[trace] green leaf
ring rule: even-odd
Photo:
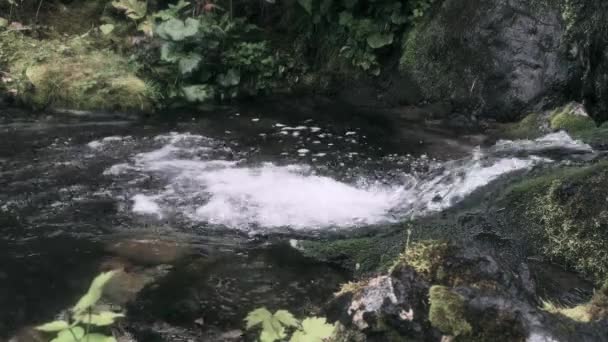
[[[97,326],[107,326],[113,324],[117,318],[125,317],[125,315],[121,313],[116,313],[108,311],[104,311],[96,314],[91,314],[83,313],[79,315],[75,316],[76,321],[82,323],[89,324]]]
[[[298,2],[310,16],[312,13],[312,5],[313,1],[311,0],[297,0]]]
[[[394,38],[392,33],[384,34],[378,33],[374,33],[376,34],[373,34],[367,38],[367,43],[371,48],[376,49],[389,45],[393,43],[393,38]]]
[[[58,333],[57,337],[50,341],[51,342],[80,342],[85,334],[85,332],[83,328],[78,326],[75,327],[63,330]]]
[[[153,27],[152,20],[149,16],[148,19],[145,20],[139,23],[137,27],[137,30],[144,33],[146,36],[150,36],[150,38],[153,34]]]
[[[275,312],[274,317],[275,318],[284,325],[287,326],[291,327],[295,327],[299,326],[299,323],[297,319],[289,312],[285,310],[277,310],[279,311]]]
[[[147,1],[129,0],[117,0],[112,2],[112,6],[119,10],[123,10],[128,17],[134,20],[138,20],[143,18],[146,14],[147,10]]]
[[[190,54],[188,55],[183,57],[179,59],[179,64],[178,62],[179,69],[182,75],[184,75],[190,73],[196,69],[197,69],[199,65],[202,60],[202,56],[195,54]]]
[[[220,74],[217,79],[218,83],[223,87],[227,87],[236,86],[240,83],[240,73],[238,70],[234,69],[230,69],[224,74]]]
[[[100,31],[105,35],[107,35],[111,33],[114,30],[115,26],[111,24],[104,24],[99,26]]]
[[[246,329],[249,330],[253,327],[258,325],[264,322],[264,321],[272,318],[272,313],[269,311],[264,307],[255,310],[249,313],[245,319],[247,324],[246,325]]]
[[[88,291],[78,302],[72,309],[74,313],[78,314],[83,312],[91,307],[96,304],[101,297],[104,285],[118,272],[116,271],[110,271],[102,273],[95,278],[91,284]]]
[[[354,19],[352,13],[345,11],[344,11],[339,14],[339,25],[348,27],[352,25]]]
[[[181,41],[185,39],[193,36],[197,34],[199,30],[200,24],[196,19],[189,18],[184,21],[177,19],[171,19],[160,24],[156,27],[156,32],[161,38],[169,40],[177,41]]]
[[[95,333],[85,335],[82,339],[81,342],[117,342],[115,338],[110,336],[106,336],[106,335]]]
[[[183,55],[178,52],[177,49],[177,45],[173,43],[169,42],[166,42],[161,45],[161,60],[167,62],[177,62]]]
[[[213,89],[208,85],[193,85],[189,86],[183,86],[182,91],[187,101],[192,102],[203,102],[213,98],[214,94]]]
[[[70,326],[68,322],[60,320],[51,322],[35,327],[35,329],[40,331],[51,332],[60,331],[66,329],[68,329]]]
[[[317,337],[321,339],[325,339],[331,337],[335,330],[335,326],[326,322],[326,318],[314,317],[303,319],[302,324],[302,329],[307,335]]]
[[[7,19],[0,17],[0,28],[3,28],[8,26],[9,25],[9,21]]]

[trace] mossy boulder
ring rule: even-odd
[[[604,149],[608,148],[608,125],[603,125],[598,127],[595,121],[588,114],[584,106],[579,103],[571,102],[567,104],[550,110],[533,112],[527,115],[519,122],[502,125],[499,131],[499,136],[508,139],[535,139],[550,133],[560,131],[565,131],[573,138],[584,142],[597,149]]]
[[[445,286],[435,285],[430,288],[429,293],[429,300],[430,304],[429,313],[429,320],[432,326],[438,329],[445,334],[454,336],[469,335],[472,331],[472,327],[465,317],[465,298],[459,294],[452,291]]]
[[[144,111],[152,109],[158,96],[155,85],[138,77],[139,66],[128,59],[108,49],[94,45],[94,40],[86,36],[71,36],[55,39],[39,40],[18,32],[0,31],[0,65],[4,65],[10,77],[4,78],[4,87],[10,90],[16,99],[25,104],[38,109],[51,107],[56,108],[95,110]]]
[[[566,33],[566,24],[562,17],[561,1],[528,1],[522,0],[510,1],[498,0],[484,1],[478,0],[472,1],[444,0],[438,8],[420,22],[405,36],[400,68],[417,82],[427,100],[433,102],[449,98],[454,103],[456,111],[473,112],[486,117],[506,121],[518,118],[522,110],[545,96],[560,95],[568,78],[568,62],[562,43]]]
[[[529,235],[535,238],[534,247],[547,257],[565,264],[589,278],[602,282],[608,275],[608,256],[605,252],[608,248],[608,201],[605,190],[608,186],[608,162],[601,162],[593,166],[569,168],[528,179],[509,188],[501,201],[501,205],[509,205],[512,210],[511,216],[506,218],[514,225],[527,229]]]

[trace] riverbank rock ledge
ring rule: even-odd
[[[573,308],[561,308],[543,301],[536,297],[536,286],[527,265],[523,264],[513,270],[504,267],[491,255],[476,249],[464,249],[450,244],[433,241],[415,243],[401,257],[388,274],[346,285],[330,305],[329,313],[350,329],[364,332],[371,341],[571,341],[575,338],[579,341],[608,341],[608,322],[604,314],[606,301],[605,289],[597,292],[590,301]]]

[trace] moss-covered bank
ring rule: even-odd
[[[139,67],[137,63],[105,47],[99,47],[91,33],[47,39],[36,39],[23,32],[9,29],[0,30],[0,64],[4,69],[1,86],[19,102],[39,109],[47,107],[95,110],[145,111],[152,108],[158,95],[156,88],[150,81],[146,81],[138,76]]]

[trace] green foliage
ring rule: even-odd
[[[328,41],[331,45],[328,50],[339,48],[338,56],[357,69],[378,76],[381,70],[379,60],[387,49],[399,46],[398,41],[395,37],[400,37],[403,33],[415,19],[424,15],[435,0],[401,1],[374,1],[366,2],[355,0],[340,1],[326,0],[317,1],[307,0],[297,1],[312,20],[312,27],[305,30],[311,32],[318,32],[319,46],[324,41]]]
[[[291,333],[290,342],[322,342],[333,336],[335,330],[335,326],[327,323],[325,318],[313,317],[306,318],[301,321],[295,318],[292,314],[285,310],[279,310],[272,314],[267,308],[259,308],[247,314],[249,315],[245,318],[247,331],[260,326],[262,327],[259,338],[260,342],[286,341],[288,334],[288,329]]]
[[[107,311],[94,312],[94,307],[102,295],[104,286],[108,283],[117,272],[115,270],[98,275],[92,282],[86,294],[81,297],[75,306],[71,309],[69,321],[61,320],[46,323],[36,327],[37,330],[49,333],[56,333],[56,337],[50,342],[116,342],[116,338],[91,331],[91,326],[102,327],[109,326],[115,323],[116,319],[124,317],[124,314]]]
[[[442,332],[454,336],[467,335],[472,332],[472,328],[465,318],[465,305],[463,297],[444,286],[435,285],[430,288],[429,293],[430,308],[429,309],[429,319],[432,326],[438,329]]]
[[[170,86],[169,93],[171,97],[182,98],[190,102],[202,102],[214,99],[225,100],[235,98],[240,94],[255,95],[273,87],[282,76],[287,67],[280,64],[278,55],[271,50],[266,41],[260,40],[249,40],[244,37],[254,35],[258,28],[240,18],[232,19],[229,14],[221,14],[207,13],[195,18],[180,19],[180,11],[188,5],[182,2],[152,16],[159,21],[155,28],[155,33],[162,41],[160,52],[160,60],[174,71],[167,73],[173,79],[166,79]]]
[[[147,2],[139,0],[117,0],[112,2],[112,6],[116,8],[125,12],[126,16],[134,20],[138,20],[142,19],[146,16],[147,10]]]

